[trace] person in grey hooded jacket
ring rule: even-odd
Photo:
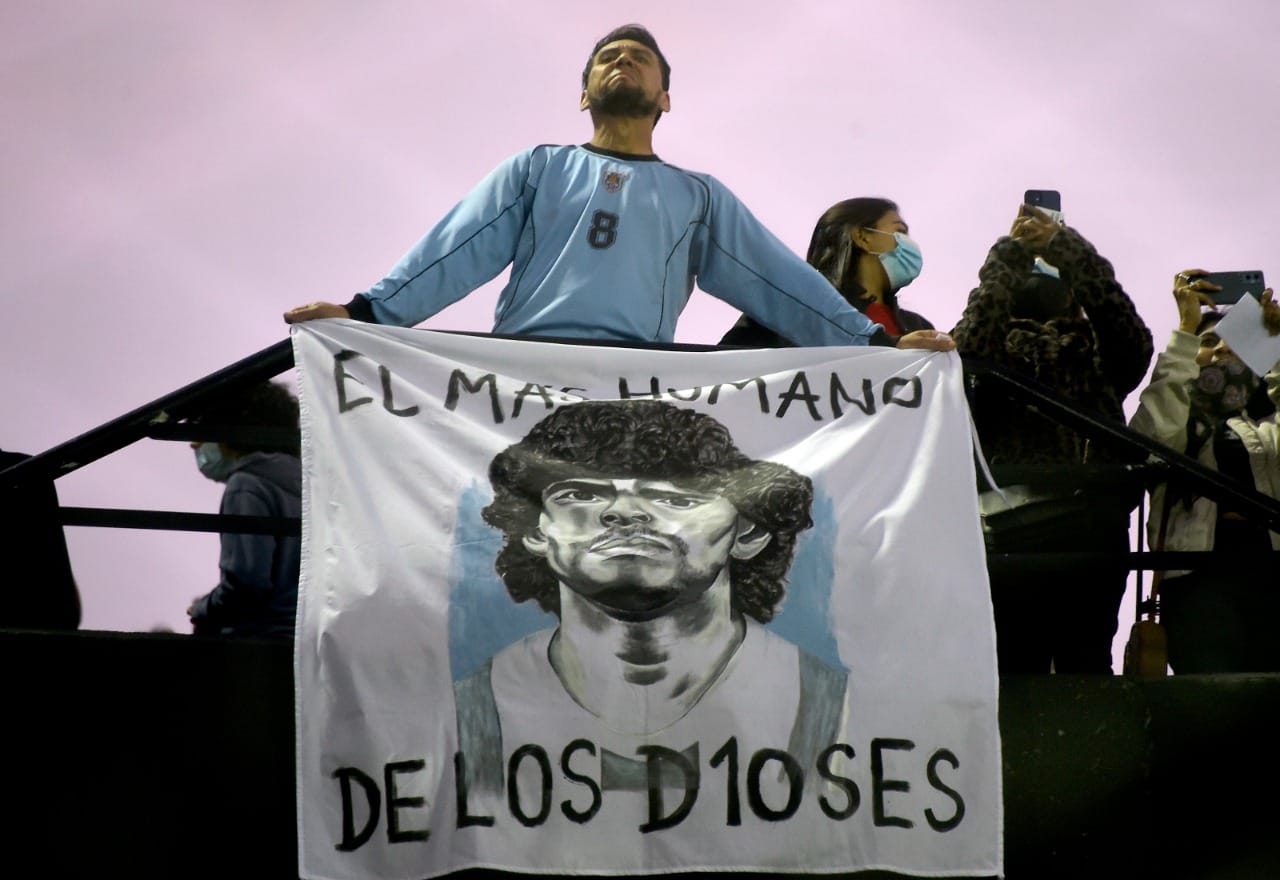
[[[268,381],[208,408],[198,421],[211,424],[273,428],[285,435],[277,442],[193,442],[198,467],[206,477],[226,484],[220,506],[220,514],[280,518],[301,517],[301,467],[298,444],[298,402],[286,388]],[[221,533],[220,581],[210,592],[195,599],[187,610],[197,635],[235,635],[289,638],[293,635],[300,567],[301,543],[299,537],[228,532]]]

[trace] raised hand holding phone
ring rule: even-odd
[[[1037,207],[1024,203],[1011,228],[1010,236],[1021,243],[1033,254],[1040,255],[1062,226]]]
[[[1175,275],[1173,293],[1179,311],[1179,329],[1185,332],[1195,334],[1200,324],[1202,315],[1202,307],[1212,308],[1214,304],[1213,296],[1218,290],[1217,284],[1203,280],[1208,273],[1202,269],[1188,269]]]

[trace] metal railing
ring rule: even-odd
[[[57,479],[142,439],[222,441],[249,438],[263,439],[271,433],[268,429],[230,425],[193,424],[187,421],[215,399],[279,375],[294,366],[290,340],[283,340],[88,432],[0,471],[0,492],[28,481]],[[1051,389],[1003,367],[965,360],[967,382],[989,382],[1010,399],[1118,452],[1129,464],[1079,466],[1096,475],[1112,469],[1115,480],[1136,482],[1148,488],[1174,477],[1191,492],[1211,498],[1280,532],[1280,503],[1142,435],[1079,410],[1057,397]],[[63,525],[215,532],[297,535],[301,529],[299,520],[212,514],[103,508],[63,507],[60,514]],[[1130,552],[1125,560],[1130,570],[1156,570],[1204,566],[1214,557],[1210,552]],[[994,554],[989,560],[999,565],[1091,564],[1119,561],[1114,553],[1032,554]],[[715,351],[718,346],[645,344],[608,342],[609,346],[660,350]],[[603,344],[582,339],[543,339],[562,344]],[[1002,474],[1035,473],[1035,468],[1002,468]],[[509,338],[491,334],[465,334]]]

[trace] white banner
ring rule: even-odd
[[[994,641],[960,361],[955,354],[859,348],[668,352],[477,338],[340,321],[315,321],[293,327],[303,414],[304,540],[296,656],[300,873],[306,878],[425,878],[473,867],[556,874],[622,874],[706,870],[823,873],[879,868],[923,875],[992,875],[1002,871],[1000,763]]]

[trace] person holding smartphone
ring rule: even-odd
[[[898,293],[917,277],[923,265],[921,250],[908,234],[908,226],[895,202],[879,197],[860,197],[843,200],[830,207],[818,220],[810,240],[806,261],[820,272],[850,304],[880,325],[892,336],[900,336],[918,330],[934,330],[934,325],[921,315],[901,308],[898,302]],[[786,347],[794,344],[793,340],[771,330],[744,314],[721,340],[721,344],[757,347]]]
[[[1106,260],[1079,232],[1026,203],[1019,210],[1008,233],[992,245],[953,337],[966,362],[986,362],[1016,371],[1041,383],[1080,412],[1123,426],[1122,402],[1143,378],[1153,353],[1152,336]],[[994,382],[979,383],[970,396],[971,407],[983,450],[998,479],[1001,466],[1019,466],[1017,485],[980,486],[988,554],[1051,552],[1127,552],[1129,545],[1129,515],[1140,496],[1141,486],[1117,485],[1113,473],[1091,472],[1087,465],[1108,461],[1108,450],[1088,445],[1085,438],[1024,404],[1012,402]],[[1126,564],[1037,570],[1033,576],[996,567],[989,570],[997,636],[998,665],[1001,673],[1110,673],[1119,605],[1127,583]]]
[[[1280,671],[1280,645],[1272,629],[1280,611],[1280,595],[1273,573],[1260,578],[1256,560],[1263,553],[1280,550],[1280,534],[1236,511],[1171,484],[1161,484],[1152,493],[1151,514],[1147,524],[1150,546],[1171,551],[1214,551],[1222,558],[1212,566],[1191,571],[1165,571],[1159,580],[1160,614],[1168,640],[1169,663],[1175,673],[1254,672]],[[1203,270],[1193,269],[1175,275],[1173,294],[1180,319],[1165,350],[1159,355],[1130,427],[1265,495],[1280,499],[1280,435],[1274,409],[1263,417],[1251,404],[1262,381],[1273,406],[1280,403],[1280,362],[1260,380],[1215,332],[1222,313],[1216,309],[1215,296],[1221,286],[1208,280]],[[1268,287],[1261,296],[1263,325],[1272,336],[1280,334],[1280,308]]]

